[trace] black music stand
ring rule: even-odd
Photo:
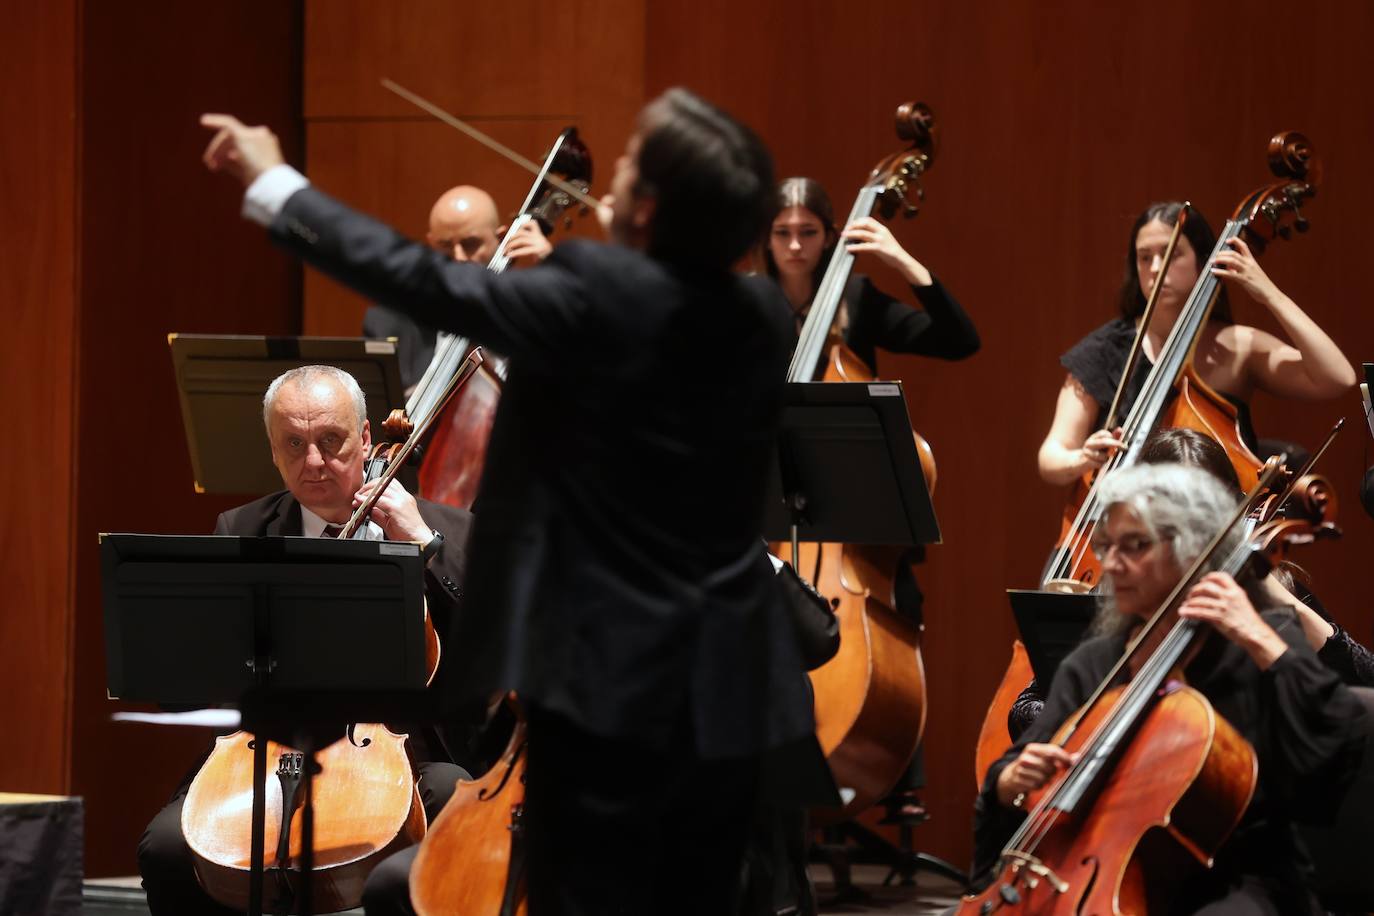
[[[900,381],[872,383],[788,383],[778,446],[778,464],[767,485],[764,535],[768,540],[912,546],[941,542],[941,536],[915,444]]]
[[[792,542],[794,555],[799,541],[913,547],[940,542],[941,538],[900,382],[866,383],[788,383],[782,417],[776,469],[767,486],[764,535],[767,540]],[[851,881],[846,840],[852,840],[866,857],[890,866],[889,882],[898,875],[907,883],[918,870],[933,871],[967,886],[967,876],[952,864],[911,848],[911,825],[900,826],[901,846],[897,846],[852,820],[827,831],[837,841],[816,848],[835,874],[836,892],[843,900],[863,896]]]
[[[1048,695],[1053,676],[1063,659],[1081,642],[1097,610],[1097,595],[1093,593],[1068,593],[1033,590],[1008,589],[1007,593],[1018,628],[1036,679],[1042,692]]]
[[[262,400],[269,383],[285,371],[304,365],[327,364],[350,372],[365,393],[373,439],[380,437],[381,426],[393,408],[406,404],[394,340],[368,340],[357,338],[289,337],[173,334],[168,336],[196,492],[260,494],[280,489],[281,483],[263,433]],[[414,478],[401,481],[414,493]]]
[[[111,698],[168,705],[240,704],[244,729],[300,749],[304,755],[301,874],[296,902],[300,913],[311,913],[310,874],[313,864],[313,812],[309,792],[315,752],[343,735],[346,722],[434,719],[425,689],[425,644],[423,628],[423,562],[416,544],[308,538],[184,537],[103,533],[101,551],[108,690]],[[266,740],[255,741],[249,912],[262,913],[265,821]]]

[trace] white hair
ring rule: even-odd
[[[1104,507],[1103,524],[1107,513],[1118,504],[1129,509],[1158,543],[1168,545],[1181,575],[1202,553],[1218,532],[1233,516],[1239,502],[1235,494],[1212,474],[1197,467],[1171,463],[1159,464],[1143,463],[1109,473],[1100,484],[1099,496]],[[1131,624],[1116,613],[1115,601],[1108,578],[1099,597],[1099,611],[1092,626],[1095,633],[1114,632]],[[1241,526],[1236,526],[1201,572],[1206,572],[1221,566],[1242,538]]]
[[[282,387],[289,383],[295,385],[299,390],[303,390],[312,382],[322,377],[332,380],[347,392],[352,400],[360,432],[367,419],[365,395],[353,376],[347,372],[336,367],[327,365],[308,365],[291,369],[274,379],[267,388],[263,400],[263,421],[270,437],[271,432],[270,421],[271,411],[276,398]]]

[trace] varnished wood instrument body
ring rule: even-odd
[[[981,786],[990,766],[1004,754],[1011,746],[1008,722],[1011,710],[1017,698],[1033,679],[1033,673],[1027,652],[1023,643],[1018,639],[1013,642],[1011,659],[986,713],[980,730],[975,759],[975,779],[977,786]]]
[[[411,904],[421,916],[525,916],[527,908],[523,875],[511,875],[512,849],[520,837],[525,790],[525,724],[519,719],[503,756],[482,777],[470,782],[460,782],[453,796],[436,819],[419,850],[410,873]]]
[[[439,418],[437,425],[439,430],[428,445],[419,473],[420,491],[430,500],[462,508],[470,508],[475,498],[485,462],[487,446],[501,394],[501,380],[493,373],[483,368],[470,380],[462,393],[451,401]]]
[[[344,737],[316,755],[322,771],[313,783],[314,827],[314,868],[311,874],[312,900],[317,911],[330,912],[359,906],[364,882],[374,866],[391,853],[421,840],[427,824],[402,734],[396,735],[382,725],[357,725],[352,740]],[[243,731],[219,738],[213,751],[192,782],[182,808],[182,830],[193,857],[196,875],[209,896],[228,906],[246,910],[249,900],[253,736]],[[266,785],[265,904],[290,908],[300,888],[301,818],[292,817],[288,842],[282,851],[281,835],[283,792],[281,780],[269,770],[294,749],[269,741],[268,748],[269,773]]]
[[[957,911],[960,916],[991,913],[1060,916],[1087,914],[1143,914],[1167,912],[1167,893],[1188,870],[1206,866],[1243,816],[1257,784],[1258,770],[1253,748],[1194,689],[1174,683],[1143,717],[1136,735],[1096,789],[1091,801],[1055,818],[1034,847],[1035,860],[1046,865],[1062,885],[1030,871],[1030,863],[1011,861],[983,893],[964,898]],[[1081,717],[1078,729],[1063,747],[1078,752],[1120,698],[1120,687]],[[1034,806],[1057,787],[1063,776],[1027,798],[1026,807]],[[1002,888],[1014,888],[1018,903],[1009,902]],[[1068,724],[1055,739],[1061,741]]]

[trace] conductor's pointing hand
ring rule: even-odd
[[[201,115],[200,124],[217,132],[203,153],[203,160],[210,171],[225,172],[237,179],[246,187],[265,171],[284,162],[277,137],[265,126],[248,127],[231,115],[210,113]]]

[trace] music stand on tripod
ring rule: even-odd
[[[101,534],[101,552],[108,692],[112,698],[170,706],[240,705],[244,730],[300,749],[305,755],[298,913],[311,913],[309,874],[313,865],[313,813],[309,798],[314,752],[344,735],[345,723],[434,719],[425,692],[425,647],[423,627],[423,562],[416,544],[317,538],[182,537],[128,534]],[[266,740],[255,741],[249,912],[262,913],[265,822]]]
[[[920,462],[901,384],[897,382],[867,383],[791,383],[787,385],[778,449],[778,463],[768,485],[764,532],[765,539],[792,543],[794,564],[800,541],[916,548],[942,539]],[[949,863],[911,848],[910,825],[901,826],[901,848],[852,820],[833,828],[840,839],[854,840],[863,851],[892,866],[889,880],[898,875],[908,882],[917,870],[929,870],[966,885],[967,875]],[[856,894],[842,847],[827,850],[840,895]]]

